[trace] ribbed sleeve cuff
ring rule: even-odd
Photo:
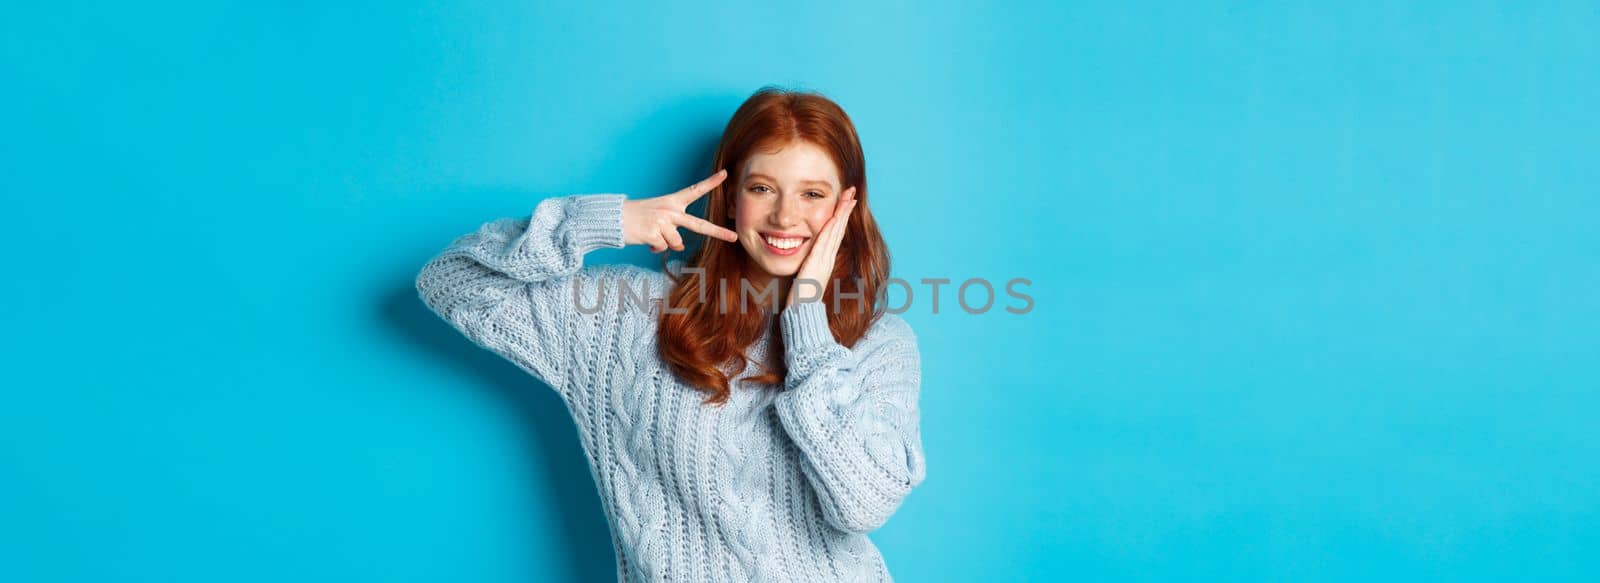
[[[627,197],[622,194],[594,194],[571,196],[568,202],[566,222],[568,233],[569,243],[575,245],[579,251],[583,253],[600,248],[624,248],[622,213],[623,202]]]
[[[784,308],[780,315],[780,325],[784,338],[786,350],[794,350],[805,351],[829,344],[838,344],[829,329],[825,301],[815,301],[797,302]]]

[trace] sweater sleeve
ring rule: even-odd
[[[530,216],[495,219],[460,237],[424,265],[415,282],[418,293],[428,307],[477,344],[508,359],[567,397],[571,396],[571,355],[578,351],[586,336],[574,300],[575,277],[597,277],[596,273],[581,268],[584,254],[599,248],[623,248],[622,206],[624,194],[593,194],[541,200]]]
[[[909,493],[926,478],[919,423],[920,359],[916,338],[904,321],[886,316],[879,320],[880,327],[857,343],[854,349],[839,344],[829,331],[824,302],[815,301],[792,304],[779,314],[788,369],[785,390],[773,400],[780,422],[803,455],[805,475],[817,493],[825,519],[833,526],[845,532],[866,533],[881,527]]]

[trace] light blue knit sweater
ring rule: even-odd
[[[623,248],[622,194],[590,194],[541,201],[530,217],[496,219],[461,237],[425,265],[415,283],[427,306],[479,345],[500,354],[555,389],[570,408],[613,534],[619,581],[891,581],[884,559],[866,534],[882,525],[925,476],[919,421],[920,359],[915,335],[901,317],[885,313],[851,349],[836,342],[829,329],[823,302],[800,302],[768,318],[778,320],[748,352],[752,359],[770,363],[773,328],[781,330],[787,377],[781,392],[744,382],[760,371],[752,362],[733,378],[731,400],[723,407],[701,403],[707,394],[681,383],[656,353],[658,303],[639,310],[622,302],[620,286],[665,298],[670,282],[662,272],[630,265],[583,265],[584,254],[598,247]],[[667,270],[680,274],[683,262],[673,261]]]

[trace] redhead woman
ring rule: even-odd
[[[708,178],[675,193],[633,200],[622,194],[574,195],[543,200],[528,217],[500,218],[458,238],[424,266],[415,284],[424,303],[472,341],[516,363],[559,393],[577,425],[613,536],[619,581],[891,581],[886,561],[866,535],[884,524],[926,475],[919,423],[920,360],[917,340],[905,321],[876,302],[889,275],[889,254],[870,211],[863,153],[854,125],[838,105],[818,94],[764,88],[740,106],[725,128]],[[660,270],[627,265],[584,265],[588,251],[644,244],[662,255]],[[704,218],[687,211],[702,197],[707,201]],[[689,252],[687,260],[667,258],[674,252]]]

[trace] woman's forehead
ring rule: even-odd
[[[808,142],[795,142],[775,151],[770,152],[758,151],[753,152],[745,164],[744,175],[745,179],[760,178],[785,183],[821,182],[830,185],[837,185],[839,178],[838,168],[830,156],[820,148]]]

